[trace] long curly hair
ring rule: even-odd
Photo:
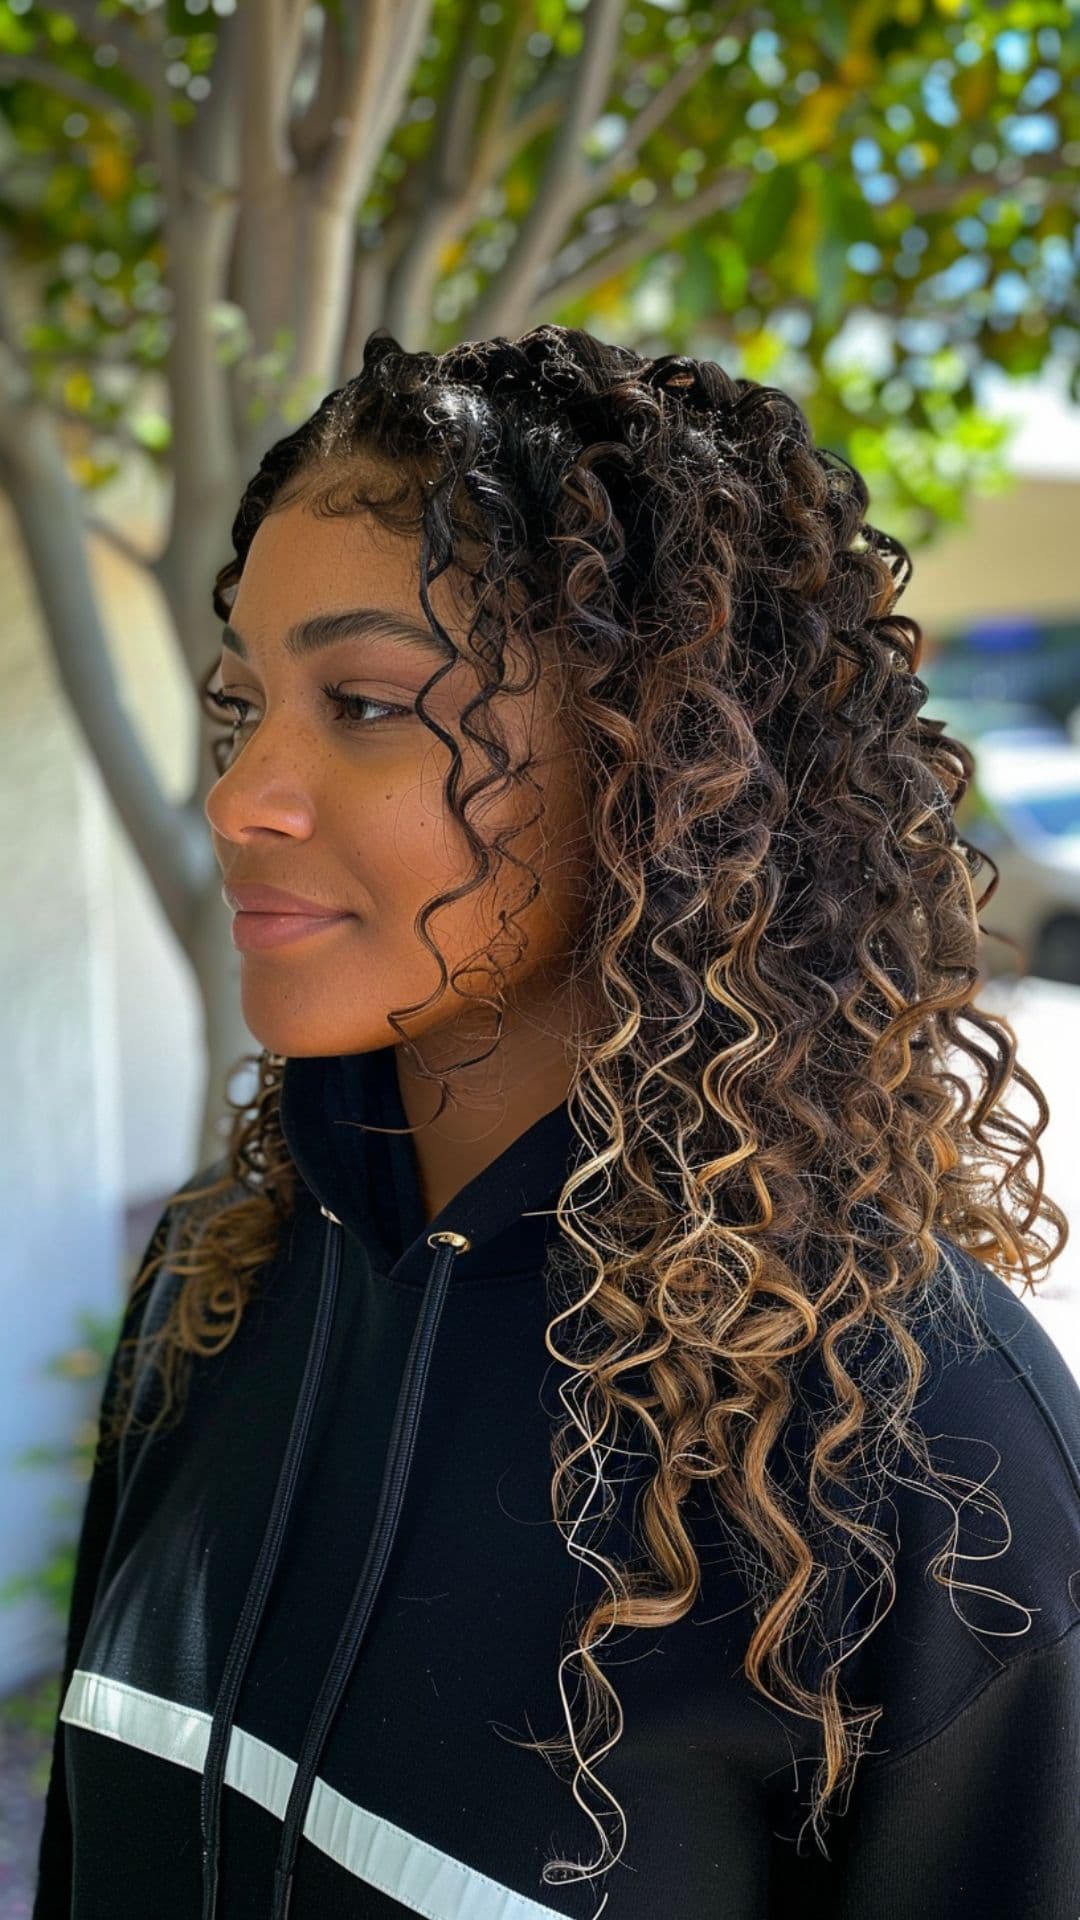
[[[982,1485],[937,1470],[911,1413],[928,1361],[919,1316],[984,1341],[950,1254],[958,1247],[1032,1288],[1067,1242],[1066,1216],[1043,1192],[1044,1093],[1019,1065],[1010,1024],[978,1006],[980,910],[999,882],[974,892],[982,856],[955,826],[975,760],[923,707],[920,626],[893,610],[912,568],[906,548],[864,522],[869,489],[846,459],[814,444],[806,416],[790,395],[685,356],[647,357],[579,330],[544,324],[522,335],[407,353],[384,328],[368,336],[361,370],[267,452],[243,496],[212,600],[224,620],[262,516],[297,498],[319,515],[367,513],[418,536],[421,602],[438,632],[426,585],[451,562],[469,579],[485,682],[462,718],[492,766],[462,804],[456,743],[445,798],[477,856],[476,886],[511,852],[482,840],[468,820],[492,782],[529,777],[471,717],[502,684],[502,650],[512,630],[538,673],[537,636],[556,636],[565,710],[588,787],[596,869],[572,969],[608,1013],[578,1039],[569,1106],[588,1155],[562,1187],[548,1274],[576,1275],[576,1294],[547,1324],[546,1348],[570,1371],[565,1422],[552,1437],[552,1508],[569,1550],[599,1572],[606,1590],[581,1622],[573,1654],[585,1686],[581,1727],[560,1683],[568,1734],[519,1744],[571,1760],[615,1814],[598,1862],[548,1861],[545,1882],[606,1872],[626,1845],[626,1819],[583,1750],[599,1731],[601,1759],[619,1737],[622,1711],[594,1651],[614,1628],[671,1626],[693,1607],[701,1571],[684,1509],[693,1483],[705,1482],[753,1599],[743,1672],[762,1697],[821,1724],[810,1820],[821,1851],[827,1803],[847,1788],[881,1705],[854,1705],[840,1694],[841,1669],[896,1597],[893,1541],[874,1521],[902,1455],[947,1504]],[[253,1094],[233,1101],[227,1153],[173,1198],[131,1289],[132,1300],[165,1260],[180,1280],[161,1328],[130,1342],[165,1385],[155,1426],[180,1406],[186,1366],[226,1346],[293,1210],[295,1175],[278,1123],[282,1057],[262,1051]],[[577,1517],[619,1446],[645,1443],[651,1475],[639,1509],[645,1567],[631,1569],[577,1543]],[[836,1572],[886,1603],[851,1645],[825,1628],[856,1613],[825,1605]],[[1012,1080],[1036,1101],[1030,1127],[1002,1105]],[[817,1356],[825,1396],[812,1402],[799,1389],[808,1358]],[[113,1435],[132,1426],[132,1395],[118,1388]],[[931,1570],[953,1592],[948,1547]],[[426,902],[416,929],[443,903],[469,888]]]

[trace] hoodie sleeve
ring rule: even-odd
[[[117,1388],[120,1343],[139,1331],[154,1286],[144,1285],[127,1306],[108,1369],[98,1412],[99,1436],[78,1539],[52,1747],[51,1765],[38,1856],[38,1875],[31,1920],[69,1920],[72,1903],[72,1838],[66,1779],[65,1727],[59,1714],[84,1640],[115,1515],[118,1448],[114,1445],[103,1453],[99,1441],[106,1416],[111,1413]],[[141,1272],[167,1228],[171,1209],[164,1209],[135,1272]]]
[[[827,1864],[808,1833],[811,1854],[797,1861],[793,1847],[784,1847],[770,1890],[770,1916],[799,1912],[805,1920],[957,1920],[960,1914],[986,1920],[1078,1920],[1080,1910],[1080,1619],[1053,1642],[1012,1656],[942,1728],[905,1752],[856,1769],[850,1800],[842,1819],[832,1818],[823,1837],[831,1859]]]

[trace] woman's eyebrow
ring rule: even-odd
[[[456,657],[456,653],[427,626],[413,619],[406,613],[378,607],[360,607],[314,614],[294,625],[284,634],[284,652],[297,659],[348,638],[393,638],[429,652],[443,661]],[[249,657],[246,643],[236,630],[226,623],[221,629],[221,640],[224,648],[246,661]]]

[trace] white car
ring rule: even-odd
[[[951,718],[945,729],[968,744],[976,761],[972,784],[956,814],[959,832],[994,861],[1001,875],[996,891],[978,914],[982,927],[1000,931],[1019,942],[1020,956],[987,934],[984,959],[985,972],[1018,971],[1051,980],[1080,985],[1080,748],[1062,731],[992,730],[972,739]],[[985,865],[975,879],[980,893],[993,875]]]

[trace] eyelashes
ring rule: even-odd
[[[322,693],[337,710],[334,718],[343,726],[363,730],[382,724],[387,720],[407,716],[414,711],[411,707],[379,701],[372,697],[346,692],[339,686],[325,683],[321,688]],[[209,688],[204,691],[206,699],[218,713],[232,714],[232,719],[224,721],[214,720],[215,728],[223,730],[225,737],[218,737],[212,742],[215,764],[219,772],[224,771],[235,747],[237,738],[245,723],[245,714],[252,704],[240,696]],[[363,709],[375,709],[378,717],[373,720],[363,718]]]

